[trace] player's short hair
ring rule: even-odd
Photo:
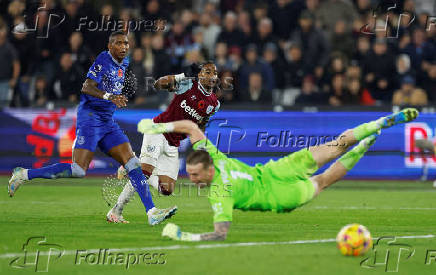
[[[206,61],[202,63],[201,63],[199,67],[200,67],[200,70],[203,69],[204,66],[209,65],[215,65],[215,63],[211,60],[207,60],[209,61]]]
[[[119,35],[127,36],[127,33],[121,30],[117,30],[119,31],[115,31],[111,33],[109,37],[109,41],[110,43],[113,42],[114,38]]]
[[[208,168],[211,165],[213,165],[213,160],[207,151],[203,150],[197,150],[192,152],[187,156],[186,160],[186,164],[193,165],[197,165],[195,164],[202,163],[204,167],[204,168]]]

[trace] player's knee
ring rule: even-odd
[[[168,196],[172,194],[174,190],[174,187],[175,183],[173,182],[163,182],[159,181],[159,187],[161,194]]]
[[[136,168],[141,168],[141,165],[139,159],[136,157],[132,157],[124,166],[128,173],[133,170],[138,169]]]
[[[86,171],[76,163],[72,163],[71,168],[73,178],[74,177],[81,178],[85,176],[86,175]]]

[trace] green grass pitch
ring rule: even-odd
[[[48,263],[48,274],[304,274],[379,274],[398,270],[398,274],[436,274],[436,238],[430,235],[436,235],[436,192],[431,183],[382,181],[343,181],[327,190],[310,203],[290,213],[252,212],[235,211],[228,239],[223,242],[184,243],[163,239],[160,235],[163,225],[150,227],[146,222],[143,208],[138,197],[125,208],[125,216],[131,224],[109,224],[104,220],[108,208],[101,196],[102,178],[39,180],[25,186],[12,198],[7,197],[7,177],[1,177],[0,211],[0,274],[34,274],[36,266],[34,253],[26,256],[27,265],[23,265],[23,244],[30,237],[44,236],[49,246],[39,245],[27,246],[27,252],[44,251],[54,244],[58,245],[50,258],[42,253],[38,259],[38,271],[44,271]],[[157,206],[166,207],[176,204],[180,210],[171,220],[185,231],[199,233],[213,230],[212,213],[204,190],[198,195],[196,188],[183,185],[174,197],[155,197]],[[342,226],[354,222],[366,225],[374,237],[387,236],[419,236],[407,238],[396,239],[395,244],[379,243],[376,255],[373,251],[362,257],[347,257],[340,255],[333,240]],[[121,255],[117,261],[111,258],[112,263],[96,258],[95,249],[108,249]],[[360,263],[368,257],[369,266],[363,268]],[[60,250],[64,251],[63,257],[55,257]],[[388,262],[384,264],[384,258],[390,250]],[[133,264],[126,266],[127,257]],[[18,257],[16,264],[9,264]],[[299,242],[305,240],[315,240],[312,242]]]

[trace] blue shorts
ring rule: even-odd
[[[103,153],[108,153],[110,149],[114,147],[124,143],[129,142],[127,137],[116,122],[112,120],[102,123],[97,123],[87,122],[77,123],[76,136],[73,146],[73,148],[86,149],[90,151],[95,152],[97,145]]]

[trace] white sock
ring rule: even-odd
[[[155,213],[156,207],[153,207],[153,208],[147,211],[147,216],[149,216],[153,215],[154,211]]]
[[[157,175],[152,174],[148,180],[147,181],[148,184],[156,190],[159,191],[159,179]]]
[[[28,176],[28,169],[24,169],[23,174],[22,172],[23,178],[23,179],[27,181],[28,179],[29,181]]]
[[[130,181],[124,186],[123,190],[119,196],[117,202],[116,206],[114,207],[115,209],[118,213],[120,215],[122,214],[124,206],[127,204],[134,195],[136,191],[135,190]]]

